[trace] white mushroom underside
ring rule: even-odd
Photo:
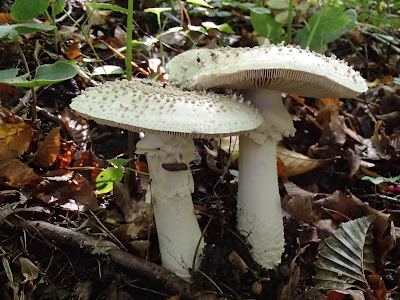
[[[195,49],[187,51],[175,57],[167,64],[170,80],[191,88],[196,87],[197,89],[222,87],[227,88],[250,88],[259,87],[293,93],[300,96],[319,97],[353,97],[367,90],[367,86],[364,79],[355,71],[342,61],[338,60],[334,57],[329,57],[293,46],[271,45],[262,47],[246,48],[239,48]],[[247,81],[239,82],[239,77],[242,78],[248,74]],[[230,81],[224,80],[224,82],[218,81],[223,77],[230,77]],[[296,83],[291,83],[292,79]]]
[[[183,163],[188,164],[194,158],[194,145],[192,139],[165,135],[160,135],[146,134],[144,138],[137,143],[137,153],[146,155],[148,163],[151,182],[151,193],[161,257],[163,266],[176,274],[186,280],[190,280],[190,271],[197,247],[201,237],[201,232],[194,211],[191,195],[194,188],[193,180],[190,169],[179,171],[169,171],[163,168],[161,164],[170,163]],[[201,241],[196,257],[195,270],[199,266],[205,242]]]

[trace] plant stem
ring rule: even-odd
[[[287,33],[286,44],[290,44],[292,39],[292,30],[293,12],[293,0],[289,0],[288,15],[288,20]]]
[[[126,41],[127,45],[126,52],[125,60],[126,68],[126,76],[127,80],[131,80],[132,78],[132,67],[131,63],[132,59],[132,36],[133,28],[132,30],[133,18],[133,0],[128,0],[127,24],[127,36]]]
[[[31,87],[32,103],[32,121],[35,122],[36,122],[37,118],[37,112],[36,108],[37,104],[37,100],[36,93],[34,87]],[[31,82],[32,78],[32,75],[31,77],[29,66],[27,62],[26,58],[17,40],[15,40],[15,44],[16,44],[22,58],[26,71],[28,75],[28,78]]]

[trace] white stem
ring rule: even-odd
[[[280,140],[282,135],[292,135],[295,131],[291,117],[283,104],[280,92],[264,90],[258,91],[247,91],[244,95],[246,99],[251,101],[264,117],[265,122],[248,136],[240,136],[239,183],[237,213],[238,228],[247,239],[252,248],[251,250],[254,260],[267,270],[280,263],[284,247],[284,240],[283,225],[277,174],[276,143]]]
[[[194,187],[192,175],[190,170],[173,171],[169,171],[163,168],[161,164],[170,163],[183,163],[188,165],[194,156],[194,145],[192,139],[186,138],[161,135],[146,134],[144,138],[137,143],[137,153],[141,154],[146,153],[151,181],[151,194],[160,249],[162,265],[179,276],[186,280],[190,281],[190,269],[194,258],[197,245],[201,237],[201,232],[194,211],[191,195]],[[202,241],[197,253],[196,259],[195,270],[199,266],[204,246],[204,241]]]

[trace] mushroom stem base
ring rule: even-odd
[[[163,266],[176,274],[185,280],[189,281],[191,276],[189,269],[191,269],[194,258],[196,255],[195,271],[199,265],[205,241],[201,241],[200,246],[196,254],[196,248],[201,238],[201,231],[195,215],[191,195],[194,187],[193,180],[190,169],[175,171],[170,171],[163,168],[162,164],[170,164],[183,163],[188,165],[193,158],[194,154],[194,147],[193,140],[189,138],[176,137],[164,135],[160,135],[146,134],[144,138],[137,143],[137,153],[145,153],[147,158],[151,182],[151,193],[162,263]]]
[[[282,215],[278,187],[276,151],[276,141],[268,135],[262,145],[254,142],[250,137],[240,136],[239,182],[237,213],[238,228],[243,235],[247,237],[247,240],[252,247],[251,251],[254,260],[266,269],[270,269],[280,263],[282,254],[284,249],[284,241]]]

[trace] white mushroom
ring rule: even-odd
[[[292,46],[273,45],[264,47],[246,48],[196,49],[184,52],[171,60],[167,65],[170,80],[189,88],[201,89],[220,88],[241,90],[245,100],[249,100],[257,107],[264,118],[264,124],[246,136],[240,135],[239,182],[237,213],[238,229],[244,234],[251,245],[253,258],[262,266],[268,269],[272,268],[280,262],[284,247],[283,227],[277,176],[276,151],[276,143],[284,136],[294,135],[295,131],[291,117],[284,106],[281,97],[281,92],[291,93],[308,97],[354,97],[368,89],[365,81],[357,72],[335,57],[329,57]]]
[[[186,280],[190,280],[190,271],[196,253],[196,269],[200,263],[204,245],[202,240],[196,252],[196,247],[201,239],[201,232],[194,211],[191,195],[194,188],[192,176],[188,166],[194,155],[194,144],[192,138],[214,137],[233,135],[254,129],[264,122],[261,115],[250,105],[246,105],[240,97],[219,95],[213,93],[184,91],[175,86],[144,80],[129,81],[123,80],[121,81],[109,82],[94,88],[89,88],[73,100],[70,107],[81,115],[98,123],[134,131],[143,131],[147,134],[137,145],[137,153],[146,154],[151,181],[151,192],[161,256],[163,266]],[[170,169],[171,164],[179,169]]]

